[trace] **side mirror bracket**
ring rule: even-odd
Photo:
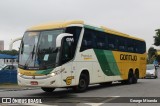
[[[59,34],[56,39],[56,48],[60,48],[61,46],[61,42],[64,37],[72,37],[73,35],[74,34],[65,33],[61,33],[63,34]]]

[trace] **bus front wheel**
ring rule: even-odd
[[[46,92],[52,92],[56,89],[54,88],[53,88],[41,87],[42,90]]]
[[[88,76],[84,74],[82,74],[80,75],[79,84],[73,88],[74,91],[79,93],[82,92],[86,91],[87,87],[88,89],[89,81]]]

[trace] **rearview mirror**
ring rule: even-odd
[[[61,33],[63,34],[59,34],[56,39],[56,48],[57,48],[61,47],[61,43],[63,38],[69,36],[67,37],[72,37],[73,35],[74,34],[65,33]]]

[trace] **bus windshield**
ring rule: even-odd
[[[39,69],[46,67],[55,67],[58,50],[56,50],[56,39],[59,34],[63,33],[64,30],[62,29],[59,29],[55,30],[44,31],[34,32],[26,32],[23,37],[20,50],[19,61],[19,65],[22,66],[26,67],[28,69],[36,68]]]

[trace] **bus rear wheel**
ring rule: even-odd
[[[137,83],[138,79],[136,75],[134,75],[133,78],[133,82],[134,84]]]
[[[42,87],[41,88],[42,90],[46,92],[52,92],[56,89],[54,88]]]
[[[88,76],[84,74],[82,74],[80,75],[79,84],[73,88],[74,91],[78,93],[86,91],[87,87],[88,89],[89,81]]]
[[[133,73],[129,73],[128,77],[127,84],[133,84],[134,80],[134,77]]]

